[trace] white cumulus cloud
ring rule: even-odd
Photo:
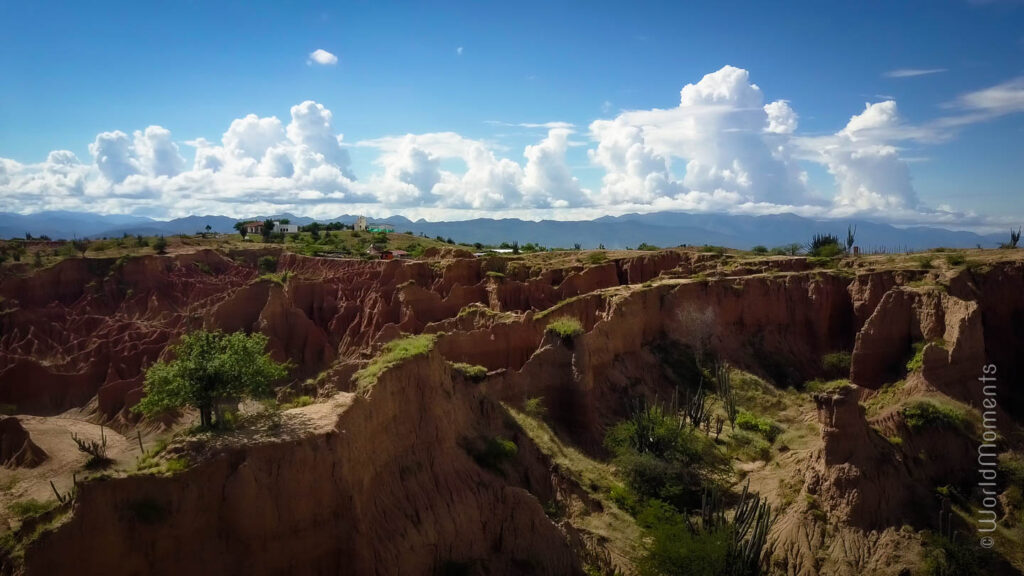
[[[330,52],[322,49],[317,49],[309,54],[309,61],[316,64],[328,66],[337,64],[338,60],[338,57]]]
[[[786,204],[808,202],[811,198],[785,143],[775,142],[765,132],[784,133],[796,124],[796,116],[784,101],[774,102],[766,107],[761,89],[750,81],[748,72],[740,67],[726,66],[695,83],[685,85],[680,92],[680,104],[676,108],[626,111],[612,121],[598,121],[591,124],[591,136],[598,142],[597,151],[590,157],[607,170],[602,191],[607,200],[622,199],[627,196],[645,200],[682,193],[684,189],[704,194],[728,194],[744,201]]]
[[[791,134],[797,129],[798,123],[798,117],[786,100],[778,100],[765,105],[764,110],[767,116],[768,124],[765,131],[780,134]]]
[[[52,150],[43,162],[24,163],[0,157],[0,205],[16,213],[58,209],[173,217],[199,213],[245,216],[289,211],[321,218],[356,212],[375,214],[399,211],[435,219],[486,216],[575,218],[658,210],[721,211],[744,214],[791,212],[807,216],[869,216],[901,223],[955,222],[965,215],[923,204],[912,179],[911,163],[923,154],[906,149],[951,139],[960,127],[1024,111],[1024,77],[965,94],[947,103],[944,116],[916,125],[904,120],[894,98],[872,103],[823,135],[800,135],[798,113],[782,93],[768,99],[746,69],[726,66],[682,87],[670,107],[620,111],[591,122],[580,137],[569,122],[487,122],[493,126],[527,128],[516,135],[531,138],[517,151],[485,139],[444,131],[379,137],[346,145],[338,123],[351,112],[334,113],[318,101],[305,101],[291,107],[287,117],[243,115],[228,123],[219,140],[176,139],[168,129],[155,124],[132,132],[100,132],[88,146],[90,157],[81,159],[69,150]],[[812,189],[806,168],[815,163],[831,174],[834,184]],[[356,179],[348,150],[368,157],[373,170]],[[590,167],[578,166],[584,157]]]

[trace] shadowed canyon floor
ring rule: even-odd
[[[929,534],[939,531],[942,506],[961,538],[977,539],[979,445],[991,429],[1002,470],[1024,470],[1024,359],[1024,257],[1010,249],[826,259],[675,250],[652,252],[557,252],[520,257],[473,257],[452,251],[419,261],[369,261],[304,257],[274,249],[196,250],[163,256],[69,259],[38,271],[8,270],[0,277],[0,430],[0,513],[4,574],[574,574],[635,573],[648,538],[621,496],[623,480],[603,440],[610,427],[627,418],[638,398],[662,403],[701,388],[705,357],[729,368],[739,409],[775,430],[768,436],[733,426],[705,433],[728,460],[727,484],[737,492],[745,485],[767,498],[775,513],[764,554],[765,573],[791,575],[924,574]],[[245,402],[233,430],[199,431],[192,412],[143,421],[130,409],[142,398],[145,372],[182,335],[197,329],[264,333],[273,357],[293,367],[277,391],[279,409]],[[1019,487],[1006,475],[997,485],[996,573],[1024,574],[1024,514]],[[108,443],[109,466],[91,470],[70,435]],[[402,359],[383,355],[389,342],[421,334],[424,347]],[[988,364],[997,367],[997,407],[977,379]],[[562,334],[552,324],[570,318],[580,329]],[[955,413],[955,422],[922,417]]]

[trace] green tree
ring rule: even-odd
[[[167,241],[162,235],[156,238],[153,244],[153,248],[156,250],[157,254],[166,254]]]
[[[243,239],[246,238],[247,234],[246,222],[239,221],[234,224],[233,227],[240,235]]]
[[[262,231],[263,241],[268,243],[274,228],[274,223],[271,219],[266,219],[263,224]]]
[[[201,425],[207,427],[219,425],[223,418],[222,407],[230,402],[236,404],[240,399],[264,397],[272,392],[271,384],[287,375],[287,365],[275,362],[265,350],[268,338],[258,333],[248,335],[242,332],[227,334],[219,332],[198,331],[185,335],[179,343],[171,348],[175,360],[157,362],[147,370],[145,381],[145,397],[132,409],[147,416],[185,407],[193,407],[199,410]]]

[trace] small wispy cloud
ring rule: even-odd
[[[310,65],[314,63],[325,66],[334,65],[338,63],[338,57],[330,52],[322,49],[317,49],[309,54],[309,59],[306,64]]]
[[[462,46],[458,46],[456,49],[456,53],[458,56],[462,56],[463,54],[464,49]]]
[[[889,71],[884,73],[883,76],[889,78],[904,78],[922,76],[946,72],[947,68],[933,68],[929,69],[898,69]]]
[[[952,102],[945,107],[966,109],[997,116],[1024,111],[1024,75],[994,86],[962,95]]]
[[[535,129],[567,129],[571,130],[575,128],[574,124],[568,122],[556,121],[540,123],[513,123],[495,120],[485,120],[484,123],[492,125],[510,127],[532,128]]]

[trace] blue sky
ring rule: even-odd
[[[488,3],[154,3],[8,2],[0,6],[0,189],[0,210],[87,209],[171,217],[190,212],[243,213],[255,206],[318,215],[341,214],[353,202],[369,212],[456,218],[488,214],[572,218],[627,211],[666,209],[760,212],[785,211],[836,217],[857,213],[897,222],[999,227],[1024,213],[1020,169],[1024,149],[1024,3],[1008,1],[931,0],[922,2]],[[259,143],[225,138],[233,121],[250,115],[280,120]],[[794,122],[767,132],[766,112],[747,113],[781,99]],[[291,109],[307,101],[317,103],[300,111],[318,126],[299,127]],[[337,147],[318,131],[328,110],[330,133],[345,135]],[[661,114],[680,106],[680,89],[695,85],[688,108]],[[854,115],[863,115],[862,130],[844,132]],[[334,55],[321,64],[310,58],[315,49]],[[213,164],[196,164],[196,142]],[[54,150],[70,150],[71,156],[47,157]],[[895,103],[867,111],[864,104]]]

